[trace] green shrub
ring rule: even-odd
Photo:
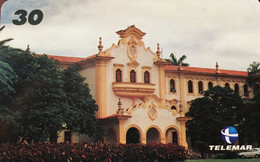
[[[133,162],[131,161],[140,162],[150,162],[157,161],[161,162],[178,161],[183,161],[186,159],[187,151],[182,147],[171,144],[152,144],[148,145],[138,144],[120,144],[116,145],[108,144],[72,144],[66,143],[54,144],[39,143],[35,144],[6,144],[0,145],[0,161],[13,161],[30,162],[47,161],[56,162],[64,161],[69,162],[73,161],[92,162],[112,162]]]
[[[237,152],[229,151],[225,151],[224,153],[220,154],[219,154],[214,158],[217,159],[234,159],[239,158],[239,156]]]
[[[226,151],[223,156],[223,159],[234,159],[239,158],[239,156],[237,152],[227,151]]]

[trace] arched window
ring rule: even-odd
[[[136,72],[133,70],[131,70],[130,73],[130,82],[135,83],[136,81]]]
[[[160,142],[160,138],[159,131],[155,128],[151,128],[147,131],[146,138],[146,143],[148,144],[155,143],[159,144]]]
[[[203,85],[202,81],[199,81],[198,84],[198,88],[199,94],[203,94]]]
[[[122,71],[119,69],[117,69],[116,72],[116,82],[122,82]]]
[[[208,89],[211,89],[213,87],[213,83],[212,82],[208,82]]]
[[[188,93],[193,93],[193,84],[191,80],[189,80],[188,83]]]
[[[173,106],[172,105],[171,110],[176,110],[176,108],[177,107]]]
[[[239,85],[236,83],[234,87],[234,90],[235,94],[239,95]]]
[[[174,128],[169,128],[166,132],[166,143],[172,143],[177,145],[178,143],[178,134],[176,129]]]
[[[134,143],[132,144],[139,143],[140,143],[140,134],[139,130],[133,127],[129,129],[126,134],[126,142],[127,144]]]
[[[175,82],[172,78],[170,81],[170,92],[176,92],[175,86]]]
[[[147,71],[145,71],[144,74],[144,83],[150,83],[150,73]]]
[[[249,96],[248,87],[246,83],[244,86],[244,96],[248,97]]]
[[[230,87],[229,83],[226,83],[225,86],[225,88],[229,88]]]

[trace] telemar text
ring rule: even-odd
[[[235,150],[250,150],[252,149],[252,145],[225,145],[227,146],[221,145],[209,145],[209,149],[212,150],[217,151],[232,150],[230,151]]]

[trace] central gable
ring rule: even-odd
[[[142,32],[141,30],[137,28],[133,25],[124,30],[117,31],[116,33],[121,36],[119,37],[121,38],[125,38],[131,35],[134,35],[137,39],[141,40],[142,38],[146,33]]]
[[[146,33],[143,32],[139,29],[133,25],[126,28],[128,29],[118,31],[116,32],[119,36],[121,39],[119,40],[117,45],[113,44],[111,48],[107,49],[105,52],[110,54],[111,56],[115,57],[115,60],[119,61],[124,64],[128,64],[135,65],[141,64],[149,66],[153,65],[152,64],[160,59],[160,56],[156,54],[158,53],[153,51],[149,49],[151,48],[146,48],[143,41],[142,42],[143,35],[144,37]]]

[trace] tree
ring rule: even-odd
[[[3,61],[3,57],[1,57],[2,56],[6,54],[10,47],[5,44],[13,39],[6,39],[0,41],[0,102],[0,133],[0,142],[9,140],[8,139],[8,135],[10,135],[7,133],[12,126],[19,128],[19,127],[20,126],[15,124],[15,119],[20,115],[11,111],[7,108],[6,104],[11,98],[10,96],[15,92],[14,85],[15,81],[16,83],[17,76],[13,69],[12,68],[9,64]],[[0,28],[0,33],[4,28],[5,26],[4,26]]]
[[[191,105],[190,110],[187,114],[187,116],[192,116],[193,120],[187,122],[188,134],[191,138],[192,145],[194,146],[196,141],[200,141],[204,142],[208,144],[218,144],[223,143],[220,132],[224,127],[229,126],[236,126],[238,122],[237,110],[239,110],[243,105],[243,101],[241,97],[234,93],[234,91],[228,87],[224,88],[219,86],[217,86],[210,89],[204,93],[204,97],[195,99]]]
[[[252,62],[254,63],[250,64],[249,68],[247,69],[248,73],[247,83],[253,90],[254,97],[250,99],[245,99],[246,101],[246,107],[240,111],[240,118],[242,119],[240,124],[241,136],[244,143],[247,143],[254,144],[257,148],[260,144],[260,135],[259,137],[260,131],[260,86],[259,88],[260,82],[260,63],[258,62]]]
[[[88,85],[84,83],[84,79],[77,72],[78,68],[71,68],[64,70],[59,66],[57,61],[50,59],[45,55],[37,55],[29,51],[25,51],[7,46],[6,43],[13,39],[6,39],[1,41],[0,42],[0,95],[0,142],[16,142],[18,138],[19,140],[25,139],[28,141],[45,141],[49,140],[52,142],[57,142],[57,132],[65,128],[70,130],[73,133],[84,133],[97,139],[102,137],[102,129],[97,125],[95,113],[97,110],[97,106],[91,95],[90,96]],[[14,92],[15,93],[8,93],[5,87]],[[2,27],[0,31],[2,31],[4,27]]]
[[[0,121],[5,127],[3,128],[10,130],[7,135],[9,142],[15,142],[19,139],[24,139],[28,141],[43,142],[49,140],[52,142],[57,142],[57,132],[64,129],[64,124],[73,132],[86,133],[93,136],[97,134],[95,113],[98,109],[89,93],[88,85],[83,84],[84,79],[73,69],[64,70],[59,66],[57,61],[50,59],[45,55],[37,55],[28,51],[19,50],[15,50],[12,48],[7,48],[5,54],[1,53],[0,57],[12,67],[18,76],[18,80],[15,84],[15,94],[10,95],[0,102],[1,107],[6,108],[0,112],[0,116],[4,117]]]
[[[195,142],[195,147],[200,153],[201,154],[201,158],[204,159],[204,153],[208,151],[209,145],[205,142],[198,140]]]
[[[260,135],[259,137],[260,131],[260,100],[255,98],[251,99],[246,99],[246,102],[245,107],[239,110],[239,114],[238,115],[240,119],[239,128],[239,141],[242,143],[252,144],[256,147],[259,147],[260,145]]]
[[[167,61],[171,62],[172,65],[179,65],[180,61],[181,63],[181,65],[184,66],[189,66],[189,64],[187,63],[182,62],[187,58],[186,55],[182,55],[178,60],[172,52],[169,57],[171,58],[169,59],[164,59]]]
[[[2,59],[0,58],[0,90],[2,95],[7,95],[9,92],[10,91],[14,92],[13,84],[17,78],[17,76],[15,72],[13,70],[8,63],[1,61]],[[5,48],[8,47],[5,44],[13,39],[6,39],[1,41],[0,42],[0,52],[3,53]],[[0,28],[0,33],[3,30],[5,26],[4,26]],[[3,97],[0,97],[0,101],[1,99]]]
[[[16,81],[17,77],[16,73],[13,70],[10,66],[10,65],[2,61],[0,61],[0,103],[4,102],[8,97],[10,95],[13,93],[15,93],[14,86],[14,82]],[[0,105],[0,130],[1,134],[0,135],[0,139],[5,138],[4,140],[8,139],[5,137],[9,134],[4,133],[8,131],[8,125],[10,125],[11,122],[14,121],[15,116],[17,116],[17,114],[10,112],[7,107],[3,104],[4,105]],[[3,123],[7,121],[9,121],[9,123],[7,124],[5,124]],[[1,45],[0,47],[1,49]],[[1,143],[1,139],[0,141]]]
[[[7,89],[6,88],[11,91],[14,91],[13,85],[14,83],[14,81],[17,77],[16,73],[13,70],[10,66],[10,65],[2,61],[0,61],[0,85],[1,89],[0,91],[3,91],[3,89]]]
[[[260,89],[260,62],[254,62],[251,64],[250,65],[247,70],[248,71],[248,75],[247,82],[248,84],[253,90],[254,95],[256,96]]]
[[[66,94],[66,100],[68,104],[68,108],[65,120],[66,125],[66,129],[70,130],[72,133],[81,134],[86,134],[91,137],[94,137],[95,140],[99,140],[100,136],[99,137],[98,133],[102,133],[102,131],[100,131],[100,128],[97,123],[95,113],[98,109],[98,107],[92,97],[89,89],[88,84],[84,83],[85,78],[82,77],[78,72],[80,68],[78,67],[80,66],[74,66],[76,67],[71,67],[63,71],[62,79],[64,80],[64,90]]]
[[[55,62],[48,58],[46,55],[38,56],[32,53],[24,51],[18,52],[11,52],[5,55],[5,59],[13,68],[19,77],[15,87],[16,92],[8,102],[4,103],[8,110],[14,113],[19,114],[19,116],[16,116],[15,125],[19,125],[19,129],[11,129],[11,138],[13,135],[13,139],[8,140],[15,142],[18,137],[25,139],[29,141],[45,141],[50,138],[52,134],[57,134],[57,131],[61,130],[64,119],[62,116],[67,107],[67,103],[62,101],[65,101],[66,95],[63,90],[63,81],[61,78],[61,73],[58,68],[57,62]]]

